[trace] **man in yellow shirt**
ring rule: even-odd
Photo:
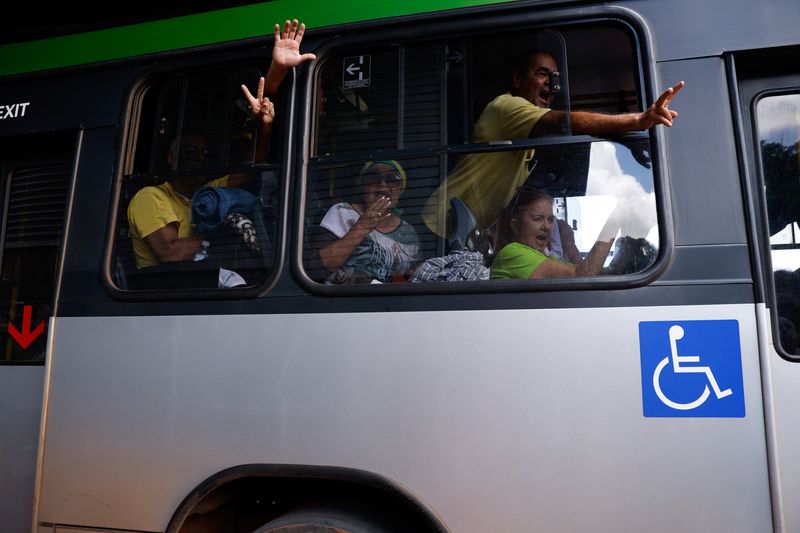
[[[136,193],[129,205],[127,214],[137,267],[141,269],[168,262],[191,260],[203,245],[203,237],[193,233],[190,223],[193,193],[203,185],[215,187],[239,187],[249,178],[248,174],[226,176],[209,182],[201,178],[188,177],[171,179],[159,185],[146,187]],[[252,95],[246,86],[242,85],[241,89],[248,101],[254,118],[261,128],[255,159],[261,161],[266,160],[275,110],[268,96],[274,96],[288,71],[293,67],[316,58],[312,53],[300,54],[300,47],[305,27],[296,20],[286,21],[282,31],[277,23],[274,28],[275,39],[271,63],[266,77],[260,78],[256,96]],[[196,134],[190,133],[182,137],[180,145],[171,147],[168,160],[171,166],[174,157],[179,157],[185,166],[201,166],[206,153],[206,139]]]
[[[154,186],[145,187],[136,193],[129,204],[127,213],[132,244],[137,266],[140,269],[157,265],[161,263],[189,260],[201,249],[203,237],[192,232],[190,221],[191,217],[192,197],[195,191],[203,185],[218,187],[238,186],[244,178],[232,181],[230,175],[211,181],[195,177],[178,177]],[[169,164],[178,152],[183,163],[190,167],[202,164],[206,151],[204,138],[195,134],[189,134],[184,136],[179,147],[173,147],[167,157]]]
[[[520,55],[521,59],[512,67],[510,92],[498,96],[487,105],[476,122],[473,131],[473,142],[484,143],[562,133],[570,122],[572,132],[578,134],[609,134],[648,129],[659,124],[670,127],[678,113],[668,108],[671,99],[683,87],[684,81],[667,90],[644,112],[611,115],[589,112],[567,112],[549,109],[554,95],[550,87],[551,74],[558,70],[555,58],[549,53],[535,50]],[[496,220],[501,210],[512,198],[517,188],[525,182],[529,173],[528,164],[533,156],[533,149],[468,154],[462,157],[452,172],[427,201],[423,209],[423,219],[428,228],[441,237],[446,237],[448,222],[446,218],[450,200],[455,197],[460,198],[473,212],[480,228],[487,228]]]

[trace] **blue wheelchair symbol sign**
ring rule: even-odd
[[[703,321],[655,322],[639,322],[639,331],[644,417],[745,417],[745,407],[738,322],[734,320],[707,320]]]

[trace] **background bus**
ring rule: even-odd
[[[800,462],[792,449],[800,424],[791,411],[798,399],[795,212],[800,74],[796,66],[800,12],[791,0],[753,3],[617,2],[453,2],[425,6],[354,1],[336,4],[268,2],[116,27],[103,17],[90,31],[52,37],[47,27],[0,46],[0,159],[3,182],[0,290],[4,355],[0,376],[2,460],[0,519],[8,530],[267,531],[327,521],[383,531],[792,531],[800,529]],[[316,230],[328,209],[359,191],[359,172],[367,161],[395,160],[405,171],[400,215],[419,237],[419,262],[448,256],[453,243],[425,229],[424,205],[462,157],[532,150],[537,161],[529,183],[549,191],[584,254],[616,205],[630,206],[602,275],[575,279],[431,281],[338,285],[315,265]],[[259,241],[255,251],[231,233],[213,238],[209,261],[150,269],[137,268],[127,213],[131,199],[144,188],[196,173],[209,178],[243,173],[258,204],[249,215]],[[471,129],[487,102],[505,90],[514,50],[544,47],[557,59],[564,87],[552,106],[564,111],[640,112],[667,86],[683,78],[688,86],[673,103],[680,115],[674,127],[607,137],[564,134],[473,143]],[[318,58],[293,72],[281,86],[269,160],[255,162],[258,135],[238,85],[253,86],[269,63],[272,24],[289,15],[309,24],[303,47]],[[203,166],[190,168],[169,155],[192,134],[205,138]],[[239,288],[218,288],[218,267],[234,269],[245,281]],[[679,373],[681,355],[703,361]]]

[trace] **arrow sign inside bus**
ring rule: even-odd
[[[8,325],[8,332],[19,344],[25,350],[44,330],[44,321],[40,322],[33,331],[31,331],[32,311],[32,305],[24,305],[23,319],[22,332],[20,332],[10,321]]]
[[[371,66],[371,55],[362,55],[360,56],[345,57],[343,64],[342,89],[348,89],[365,88],[370,86]]]

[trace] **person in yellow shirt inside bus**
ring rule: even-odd
[[[204,241],[202,236],[193,233],[190,223],[192,207],[192,195],[202,186],[234,188],[241,186],[249,178],[249,174],[226,176],[209,182],[203,177],[175,177],[159,185],[146,187],[137,192],[129,204],[127,214],[137,267],[141,269],[164,263],[190,260],[203,251]],[[300,54],[300,46],[306,26],[295,21],[286,20],[282,31],[277,23],[274,28],[275,38],[271,63],[266,77],[260,78],[256,96],[252,95],[246,86],[242,85],[241,89],[247,99],[253,116],[260,129],[256,157],[257,162],[267,160],[272,127],[275,116],[274,106],[269,97],[274,97],[281,83],[290,69],[306,61],[316,59],[313,53]],[[189,131],[181,137],[180,143],[174,142],[167,156],[167,162],[172,166],[174,159],[179,158],[183,169],[201,166],[207,153],[206,140],[203,136]]]
[[[487,104],[473,127],[472,142],[485,143],[563,133],[569,123],[574,134],[609,134],[648,129],[657,125],[671,126],[678,113],[668,107],[675,94],[685,85],[683,81],[666,90],[646,111],[612,115],[590,112],[566,112],[549,108],[556,93],[551,88],[551,77],[559,70],[554,55],[544,51],[532,50],[519,53],[513,61],[509,92],[499,95]],[[462,157],[447,178],[429,198],[423,209],[423,220],[429,229],[441,237],[447,237],[448,229],[447,212],[452,198],[459,198],[474,212],[479,228],[486,229],[495,222],[504,206],[509,203],[518,187],[523,185],[529,174],[529,166],[534,154],[533,149],[468,154]]]
[[[225,176],[224,177],[208,181],[205,176],[180,176],[174,177],[158,185],[145,187],[136,193],[129,204],[127,213],[133,249],[136,260],[137,268],[141,269],[165,263],[190,260],[203,248],[203,237],[192,232],[190,223],[193,193],[205,184],[212,187],[239,187],[249,175]],[[180,145],[174,141],[167,156],[167,162],[171,165],[174,158],[180,157],[183,167],[188,169],[201,166],[207,153],[205,137],[196,133],[183,134]]]

